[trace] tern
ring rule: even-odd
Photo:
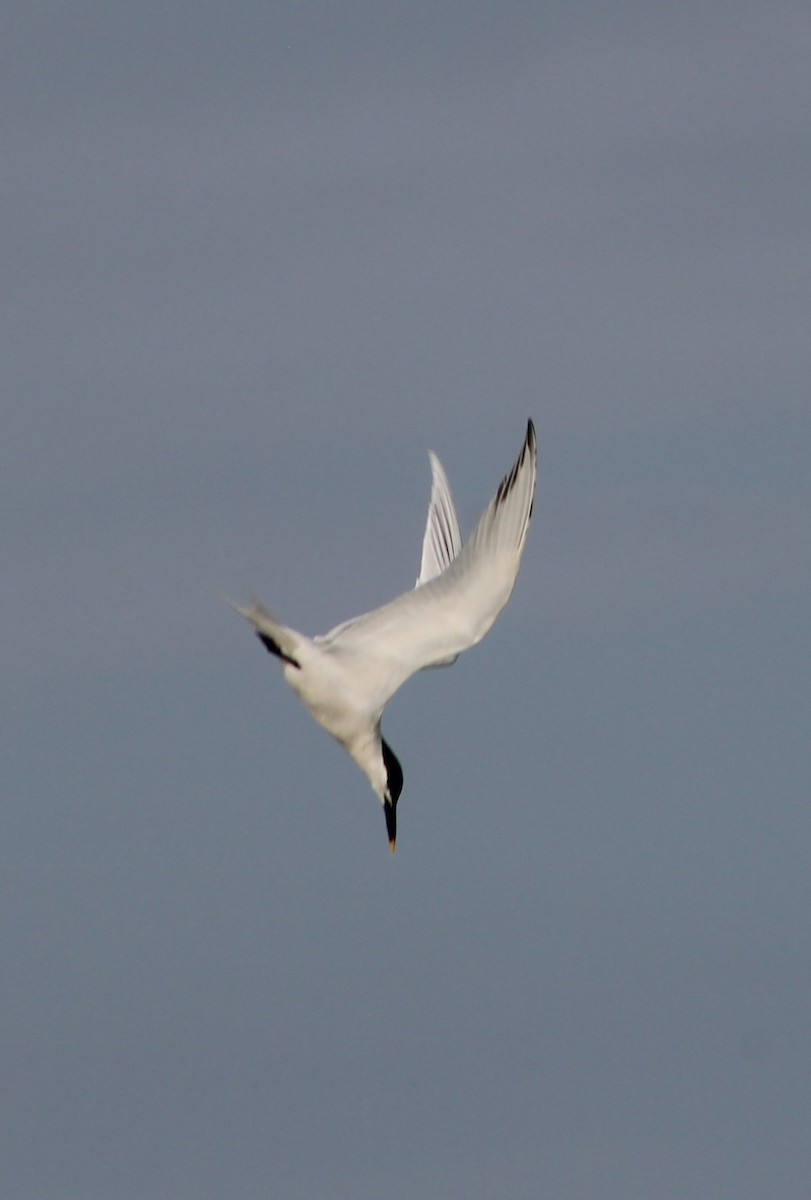
[[[515,583],[532,514],[537,470],[537,448],[534,424],[529,419],[522,449],[466,542],[462,543],[459,524],[445,472],[437,456],[431,451],[432,488],[417,586],[381,607],[340,624],[324,635],[309,637],[280,623],[258,602],[246,609],[229,602],[252,626],[266,649],[281,661],[285,678],[317,722],[343,746],[366,776],[383,806],[390,849],[395,852],[397,831],[396,810],[403,786],[402,766],[380,731],[384,706],[401,685],[419,670],[452,665],[460,653],[483,639],[509,598]]]

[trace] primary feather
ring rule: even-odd
[[[446,475],[439,459],[433,452],[429,452],[432,474],[432,489],[427,522],[423,541],[420,573],[416,581],[417,585],[426,582],[442,572],[461,551],[462,541],[458,520]]]

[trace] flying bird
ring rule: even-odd
[[[396,849],[396,810],[403,786],[402,766],[381,733],[381,717],[387,701],[418,670],[451,665],[461,652],[482,640],[511,595],[520,564],[533,507],[537,465],[537,446],[533,422],[529,420],[522,450],[480,518],[468,541],[463,544],[447,477],[438,458],[431,451],[432,490],[422,548],[420,572],[414,588],[377,609],[344,622],[323,635],[310,638],[278,622],[259,602],[246,609],[230,603],[248,621],[267,650],[281,661],[285,678],[318,723],[342,745],[366,776],[383,806],[390,849]]]

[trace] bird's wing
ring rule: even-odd
[[[427,582],[441,573],[458,555],[462,547],[462,540],[458,520],[446,475],[439,459],[433,452],[429,452],[432,474],[432,488],[427,521],[423,541],[420,573],[416,582],[417,587]]]
[[[303,648],[310,641],[305,636],[277,621],[260,602],[255,601],[250,609],[246,609],[229,600],[229,604],[253,626],[258,636],[268,650],[283,661],[294,666],[300,666],[299,659]]]
[[[337,657],[363,686],[370,711],[379,711],[402,683],[418,670],[447,662],[483,638],[510,597],[518,571],[532,511],[537,465],[535,428],[530,420],[520,454],[481,517],[467,544],[441,573],[376,610],[348,621],[315,640],[322,650]]]

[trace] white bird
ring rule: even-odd
[[[381,717],[386,703],[408,678],[421,669],[451,665],[462,651],[481,641],[510,597],[516,579],[532,513],[537,465],[535,427],[530,419],[521,452],[464,546],[447,479],[439,459],[431,452],[432,490],[417,586],[375,610],[342,623],[324,635],[311,638],[281,624],[258,602],[248,609],[232,606],[251,623],[266,649],[282,661],[284,676],[318,723],[340,743],[365,774],[384,807],[390,850],[396,848],[396,809],[403,785],[402,766],[381,734]]]

